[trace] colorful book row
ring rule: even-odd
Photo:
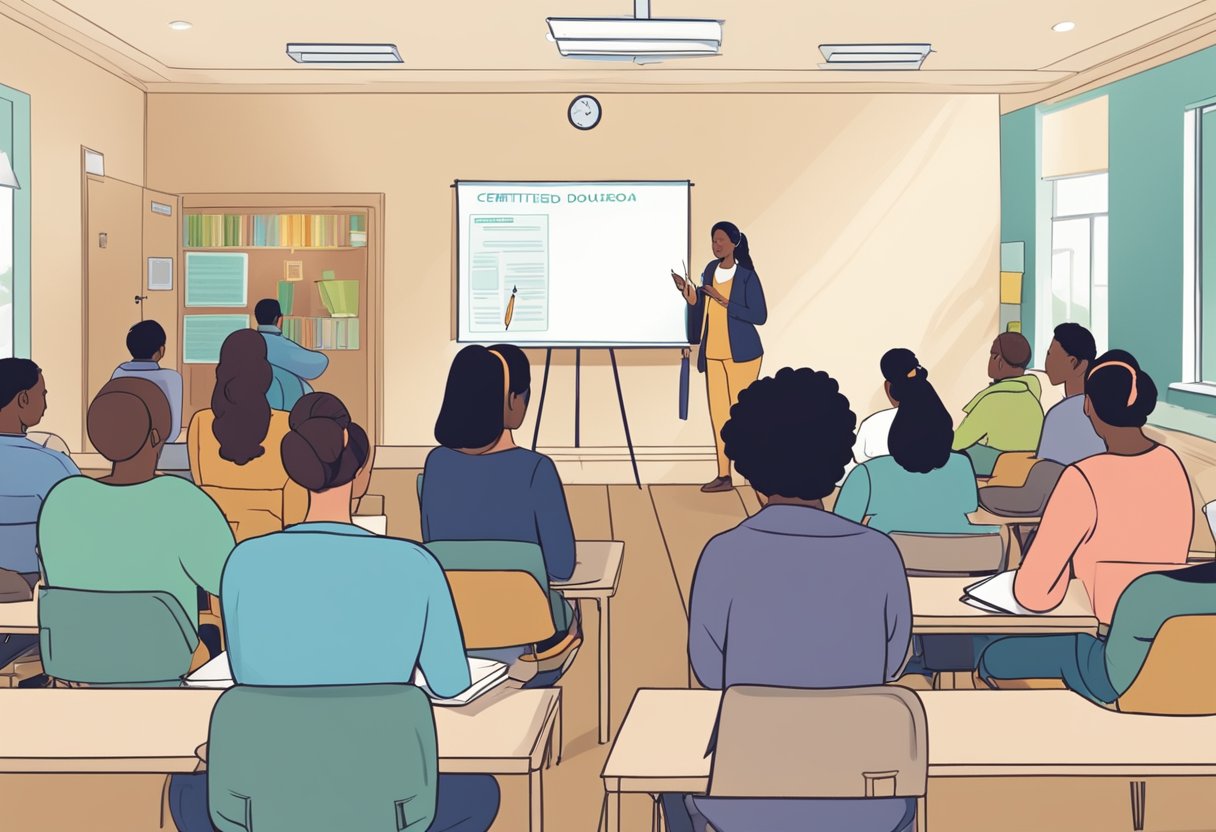
[[[317,214],[238,215],[234,214],[196,214],[185,216],[185,246],[189,248],[218,247],[248,248],[253,247],[289,247],[293,248],[338,247],[362,247],[367,245],[366,215],[360,214],[323,215]]]
[[[309,349],[320,350],[358,350],[360,346],[359,318],[297,317],[284,317],[282,324],[282,331],[284,336]]]

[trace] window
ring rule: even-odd
[[[29,95],[0,84],[0,151],[6,154],[21,186],[20,191],[0,186],[0,357],[29,356],[30,177],[29,172]]]
[[[1107,271],[1108,197],[1107,192],[1108,174],[1101,173],[1059,179],[1052,181],[1053,203],[1051,237],[1050,281],[1040,293],[1040,320],[1047,324],[1040,329],[1040,337],[1045,344],[1056,325],[1066,322],[1076,322],[1086,327],[1093,333],[1099,354],[1108,349],[1108,276]]]
[[[1184,173],[1184,251],[1183,382],[1202,385],[1216,385],[1216,104],[1186,112],[1185,120],[1184,154],[1186,167]]]

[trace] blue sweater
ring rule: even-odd
[[[421,667],[431,690],[440,696],[454,696],[469,687],[470,678],[457,616],[445,575],[429,552],[412,541],[378,536],[350,524],[305,522],[237,545],[223,570],[221,594],[231,670],[236,683],[271,686],[300,686],[410,683],[415,666]],[[302,637],[301,599],[306,599],[308,620],[318,623]]]
[[[491,454],[473,455],[439,446],[429,454],[425,465],[421,512],[423,542],[442,540],[500,540],[538,544],[541,549],[551,581],[562,581],[571,577],[575,566],[575,538],[563,489],[554,464],[548,457],[526,449],[518,448]]]

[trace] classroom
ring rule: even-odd
[[[333,5],[0,0],[0,714],[0,828],[27,830],[316,830],[783,832],[1216,830],[1216,223],[1216,175],[1216,0],[836,3],[615,0]]]

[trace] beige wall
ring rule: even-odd
[[[83,434],[81,248],[81,145],[105,153],[106,174],[142,185],[144,166],[144,92],[7,18],[0,15],[0,82],[31,95],[31,169],[32,243],[31,257],[32,357],[43,368],[50,392],[50,406],[40,428],[60,434],[74,451],[80,449]]]
[[[768,373],[789,363],[833,371],[860,414],[880,405],[879,356],[892,345],[915,347],[953,411],[983,385],[987,346],[996,328],[999,240],[998,99],[994,96],[878,95],[603,95],[604,122],[590,134],[576,131],[566,123],[566,95],[376,95],[150,94],[148,108],[148,185],[171,192],[385,192],[386,202],[384,443],[428,446],[451,354],[453,179],[692,178],[694,265],[708,261],[708,227],[718,219],[731,219],[747,231],[768,298],[770,319],[762,331]],[[705,446],[711,442],[702,387],[694,386],[691,420],[677,420],[678,353],[672,350],[622,354],[622,380],[635,443],[644,446]],[[624,439],[606,356],[584,355],[582,444],[621,447]],[[572,357],[563,357],[550,381],[541,445],[567,446],[573,443]],[[629,263],[628,241],[620,239],[593,254]],[[539,390],[541,363],[534,361],[534,390]]]

